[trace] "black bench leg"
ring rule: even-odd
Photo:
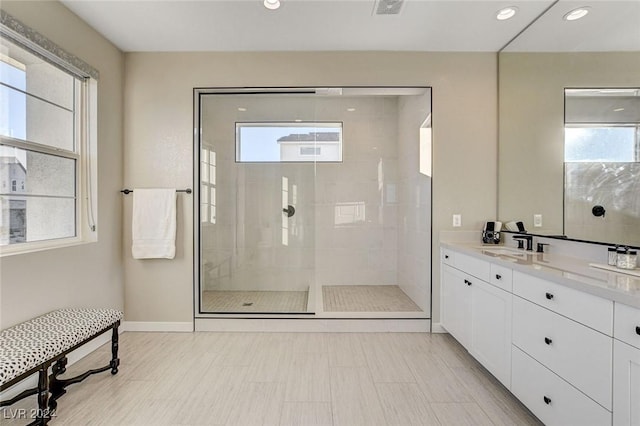
[[[65,387],[62,382],[58,380],[58,376],[66,372],[66,367],[68,360],[66,356],[63,356],[53,365],[52,369],[52,373],[49,377],[49,383],[51,395],[50,395],[48,404],[51,411],[55,411],[57,407],[57,401],[60,397],[66,393]]]
[[[112,358],[107,366],[96,369],[89,370],[77,376],[71,378],[63,379],[57,377],[66,371],[67,360],[66,355],[59,359],[52,367],[52,373],[49,378],[50,384],[51,396],[48,401],[50,412],[54,412],[57,407],[57,400],[66,393],[66,389],[69,385],[81,382],[91,375],[106,371],[110,369],[112,374],[117,374],[120,361],[117,356],[118,348],[118,331],[119,321],[112,326],[113,331],[112,338]]]
[[[114,324],[112,334],[112,359],[110,362],[111,372],[112,376],[118,373],[118,368],[120,361],[118,357],[119,337],[118,332],[118,328],[120,323],[119,321]]]
[[[47,425],[47,424],[51,418],[51,412],[48,405],[49,394],[48,365],[44,365],[39,371],[38,384],[38,410],[35,417],[35,421],[30,424],[32,425]]]

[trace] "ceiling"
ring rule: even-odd
[[[498,52],[555,2],[551,0],[482,1],[438,0],[405,0],[399,15],[374,15],[375,0],[281,0],[283,7],[274,11],[267,10],[260,0],[125,0],[61,0],[64,4],[123,51],[443,51]],[[606,10],[606,13],[592,13],[582,20],[570,23],[544,15],[522,35],[531,34],[518,50],[636,50],[640,50],[640,0],[590,0],[578,5],[593,4],[593,12]],[[604,40],[594,49],[583,40],[602,33],[603,28],[619,34],[614,41],[625,46],[621,49]],[[519,9],[515,17],[506,21],[498,21],[495,17],[497,10],[507,6],[515,6]],[[574,1],[560,0],[549,12],[560,6],[564,8],[574,5]],[[571,35],[565,46],[553,35]],[[534,29],[544,35],[542,44],[536,44]],[[627,6],[622,17],[615,13],[621,4]],[[617,17],[615,22],[603,26],[602,20]],[[555,27],[567,24],[580,24],[564,30]],[[576,49],[575,40],[583,42]],[[622,24],[626,18],[632,25]]]

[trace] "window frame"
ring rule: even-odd
[[[74,235],[35,241],[10,243],[0,246],[0,257],[34,252],[94,242],[98,241],[97,222],[97,79],[97,71],[75,58],[76,63],[84,64],[94,72],[89,73],[81,71],[72,64],[65,61],[58,55],[65,52],[53,44],[50,51],[11,29],[6,23],[12,24],[12,19],[5,19],[0,26],[0,35],[17,48],[35,56],[73,77],[73,151],[31,141],[0,135],[0,145],[62,158],[74,160],[75,188],[73,197],[57,196],[53,198],[74,198]],[[5,194],[0,188],[3,197],[37,197],[41,194],[14,194],[10,186]],[[25,96],[34,96],[25,91]],[[7,230],[11,225],[7,224]]]

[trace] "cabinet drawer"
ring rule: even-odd
[[[512,292],[512,279],[513,273],[512,269],[495,264],[491,264],[490,271],[490,283],[508,292]]]
[[[456,253],[451,250],[443,247],[441,252],[442,254],[442,263],[455,267],[455,254]]]
[[[605,425],[610,425],[612,421],[612,414],[519,349],[514,345],[512,355],[512,383],[511,390],[545,425],[550,426],[556,425],[565,426],[569,425],[582,426],[592,425],[596,426]]]
[[[606,408],[611,410],[612,356],[612,338],[518,297],[513,297],[513,343],[529,355]]]
[[[478,259],[474,257],[465,255],[460,253],[455,253],[455,267],[460,270],[475,277],[479,278],[487,282],[491,281],[490,280],[490,269],[491,265],[489,262]]]
[[[622,304],[615,302],[614,327],[614,337],[637,348],[640,348],[640,309],[634,308],[630,306]]]
[[[548,281],[513,271],[513,290],[514,294],[581,323],[610,336],[613,336],[613,302]]]

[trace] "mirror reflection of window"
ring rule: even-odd
[[[365,215],[366,207],[365,202],[348,202],[346,203],[336,203],[334,210],[334,222],[336,226],[364,224],[366,220],[366,213]]]
[[[601,126],[593,127],[589,126],[567,125],[565,129],[565,162],[638,162],[638,126],[627,126],[609,127]]]
[[[420,129],[419,166],[419,172],[422,174],[430,177],[432,174],[432,136],[431,115],[430,113],[421,126]]]
[[[605,88],[601,89],[565,89],[565,162],[640,162],[640,89],[634,88]]]
[[[201,222],[215,224],[216,222],[216,152],[203,147],[201,154],[201,191],[200,195],[201,199]]]

